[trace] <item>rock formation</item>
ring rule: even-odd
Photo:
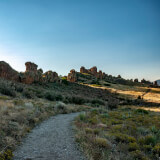
[[[95,66],[93,67],[89,70],[92,75],[96,76],[97,74],[97,67]]]
[[[19,80],[19,76],[18,72],[13,69],[12,68],[9,64],[3,61],[0,61],[0,77],[10,80],[20,81]]]
[[[82,66],[80,69],[80,73],[89,73],[89,69],[88,71],[85,67]]]
[[[101,69],[98,73],[97,71],[97,67],[95,66],[89,69],[84,68],[86,67],[81,67],[80,69],[80,73],[87,73],[92,75],[99,79],[105,79],[107,75],[108,74],[103,73],[105,72],[102,73]]]
[[[26,68],[26,71],[25,72],[20,74],[20,81],[23,83],[27,84],[31,84],[37,82],[41,81],[40,80],[41,75],[42,76],[41,74],[42,73],[37,70],[38,67],[39,66],[34,63],[30,62],[26,62],[25,64]]]
[[[68,81],[72,82],[76,82],[77,81],[77,77],[76,72],[73,68],[68,75],[67,78]]]
[[[102,71],[100,70],[96,75],[96,76],[98,79],[102,79],[103,77]]]
[[[25,64],[26,68],[26,72],[37,72],[38,65],[37,65],[34,63],[30,62],[26,62]]]
[[[44,73],[42,77],[43,77],[43,82],[57,82],[59,80],[58,75],[56,72],[48,71]]]

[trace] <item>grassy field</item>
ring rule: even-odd
[[[133,99],[137,99],[137,97],[140,97],[147,102],[149,102],[160,103],[160,88],[154,88],[138,86],[132,86],[117,84],[110,84],[103,81],[101,81],[99,85],[95,84],[85,84],[85,85],[95,88],[100,88],[106,90],[108,90],[113,93],[117,93],[121,96],[120,97],[124,98]],[[108,84],[106,87],[105,84]]]
[[[84,111],[94,107],[105,105],[109,99],[115,100],[115,95],[110,93],[110,92],[81,85],[67,82],[61,84],[57,83],[39,84],[27,85],[19,83],[15,83],[7,80],[0,79],[0,160],[7,160],[11,159],[12,155],[12,151],[18,143],[20,143],[22,138],[34,127],[42,121],[46,119],[51,116],[61,113],[65,114],[66,113]],[[110,106],[112,106],[112,102],[111,100]]]
[[[75,121],[76,131],[76,139],[83,149],[87,156],[91,160],[109,160],[114,159],[114,160],[118,159],[123,160],[159,160],[160,152],[160,113],[152,112],[141,109],[124,108],[120,108],[115,110],[95,109],[85,114],[81,114]]]
[[[116,84],[104,85],[103,82],[96,84],[70,83],[66,81],[62,83],[35,84],[29,85],[22,84],[0,79],[0,160],[10,160],[12,156],[12,152],[17,144],[21,142],[21,140],[31,129],[44,120],[57,114],[83,111],[87,111],[87,114],[78,116],[75,124],[77,128],[77,140],[81,145],[88,156],[90,160],[116,159],[117,157],[121,159],[130,158],[130,157],[140,159],[157,159],[159,152],[159,144],[160,142],[158,138],[160,125],[159,122],[159,108],[141,106],[130,104],[127,109],[124,105],[117,109],[117,107],[121,102],[121,98],[124,97],[125,101],[129,99],[137,99],[137,97],[142,95],[147,92],[142,98],[147,101],[146,98],[150,93],[150,99],[155,102],[159,103],[159,88],[151,88],[121,85]],[[139,137],[144,137],[144,141],[142,145],[140,142]],[[147,135],[152,142],[146,142]],[[88,111],[96,107],[96,109],[90,112]],[[147,110],[156,111],[157,113],[148,111],[144,111]],[[116,140],[118,136],[120,140]],[[140,106],[143,110],[139,109]]]
[[[2,96],[0,96],[4,98],[0,100],[0,149],[1,153],[0,156],[0,160],[6,160],[11,159],[11,152],[15,147],[27,133],[31,131],[31,129],[44,120],[51,116],[62,113],[63,114],[74,112],[77,112],[86,110],[90,108],[89,106],[73,104],[66,104],[62,102],[51,102],[47,100],[39,99],[36,100],[32,99],[12,99],[8,97]]]

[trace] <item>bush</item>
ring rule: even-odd
[[[134,151],[139,150],[140,147],[139,146],[136,142],[132,143],[129,143],[129,151]]]
[[[61,80],[62,78],[62,83],[66,85],[68,85],[70,83],[68,82],[66,77],[62,77]]]
[[[52,101],[56,100],[55,97],[55,95],[51,92],[46,92],[45,94],[45,98],[48,100]]]
[[[7,150],[3,153],[0,153],[0,160],[11,160],[13,158],[13,154],[11,150],[7,149],[9,150]]]
[[[90,102],[93,104],[102,105],[106,105],[105,104],[102,100],[96,99],[95,99]]]
[[[55,95],[55,100],[58,101],[62,101],[63,100],[63,96],[59,94],[57,95]]]
[[[109,145],[107,140],[104,138],[96,137],[94,141],[95,145],[101,148],[105,148],[109,149],[110,147],[110,145]]]
[[[138,109],[134,112],[136,113],[147,114],[148,114],[150,113],[146,110],[142,109]]]
[[[160,157],[160,143],[159,143],[155,145],[153,149],[153,153],[156,154],[158,154]]]
[[[59,111],[63,113],[67,113],[67,107],[65,103],[61,102],[57,102],[55,106],[56,111]]]
[[[132,152],[131,153],[131,154],[135,160],[147,160],[143,153],[141,151],[137,150]]]
[[[70,103],[82,105],[83,104],[86,102],[85,99],[84,99],[80,97],[66,97],[64,100],[65,103]]]
[[[28,90],[24,90],[23,92],[23,96],[24,96],[29,99],[35,98],[34,97],[34,93],[33,92]]]
[[[92,134],[93,132],[94,131],[90,128],[85,128],[86,135],[87,134]]]
[[[156,143],[156,138],[155,137],[151,135],[147,135],[146,137],[145,135],[145,144],[148,145],[155,145]]]
[[[22,93],[24,89],[22,85],[21,84],[17,84],[16,83],[15,88],[16,91],[21,93],[21,91]]]
[[[112,86],[110,84],[106,83],[105,82],[104,86]]]
[[[86,121],[86,115],[84,114],[80,114],[79,117],[80,120],[82,121]]]
[[[0,86],[0,92],[5,95],[13,97],[16,97],[16,93],[14,89],[10,86],[11,85],[4,82],[0,82],[1,83]]]
[[[119,100],[115,98],[109,98],[108,103],[108,107],[111,109],[116,109],[117,108],[119,104]]]

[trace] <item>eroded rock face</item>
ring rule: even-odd
[[[25,73],[22,74],[21,79],[22,83],[30,84],[38,82],[46,83],[51,82],[57,82],[59,78],[58,79],[58,74],[56,72],[48,71],[43,74],[43,70],[42,69],[38,69],[37,71],[38,64],[37,66],[35,63],[30,62],[26,62],[25,65],[26,65],[26,69]]]
[[[95,66],[90,69],[90,73],[95,76],[97,75],[97,67]]]
[[[3,78],[10,80],[20,81],[19,80],[19,76],[18,72],[13,69],[9,64],[3,61],[0,61],[0,77]]]
[[[34,63],[30,62],[25,62],[26,70],[25,72],[21,72],[19,73],[10,67],[10,65],[3,61],[0,61],[0,77],[10,80],[13,80],[27,84],[30,84],[38,82],[46,83],[51,82],[59,82],[59,78],[57,73],[55,72],[49,71],[43,74],[43,70],[41,69],[39,69],[37,70],[38,67],[39,66]]]
[[[89,69],[88,71],[85,67],[82,66],[80,69],[80,73],[89,73]]]
[[[40,71],[38,70],[37,69],[38,65],[37,65],[34,63],[30,62],[26,62],[25,64],[26,68],[26,71],[25,72],[20,74],[20,81],[23,83],[27,84],[31,84],[37,82],[39,82],[42,75],[42,73],[40,72],[44,72],[40,70]]]
[[[103,74],[101,70],[96,74],[96,76],[97,78],[102,79],[103,78]]]
[[[37,65],[34,63],[30,62],[26,62],[25,64],[26,68],[26,72],[31,72],[29,71],[33,72],[37,72],[38,65]]]
[[[72,82],[76,82],[77,81],[77,77],[76,72],[73,68],[68,75],[67,78],[68,81]]]
[[[58,74],[56,72],[48,71],[44,73],[42,77],[43,77],[43,82],[57,82],[59,79]]]
[[[102,72],[101,69],[98,73],[97,71],[97,67],[95,66],[89,69],[84,68],[86,67],[81,67],[80,69],[80,73],[87,73],[92,75],[99,79],[105,79],[107,76],[108,75],[104,73],[106,72]]]

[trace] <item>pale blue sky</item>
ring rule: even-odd
[[[89,68],[95,65],[104,71],[109,74],[116,75],[120,74],[124,77],[129,79],[134,78],[153,80],[160,79],[160,0],[0,0],[0,60],[3,60],[11,64],[13,68],[19,71],[24,71],[25,69],[24,63],[27,61],[32,61],[38,64],[44,71],[53,70],[63,75],[68,73],[70,69],[74,68],[78,71],[81,66],[85,66]]]

